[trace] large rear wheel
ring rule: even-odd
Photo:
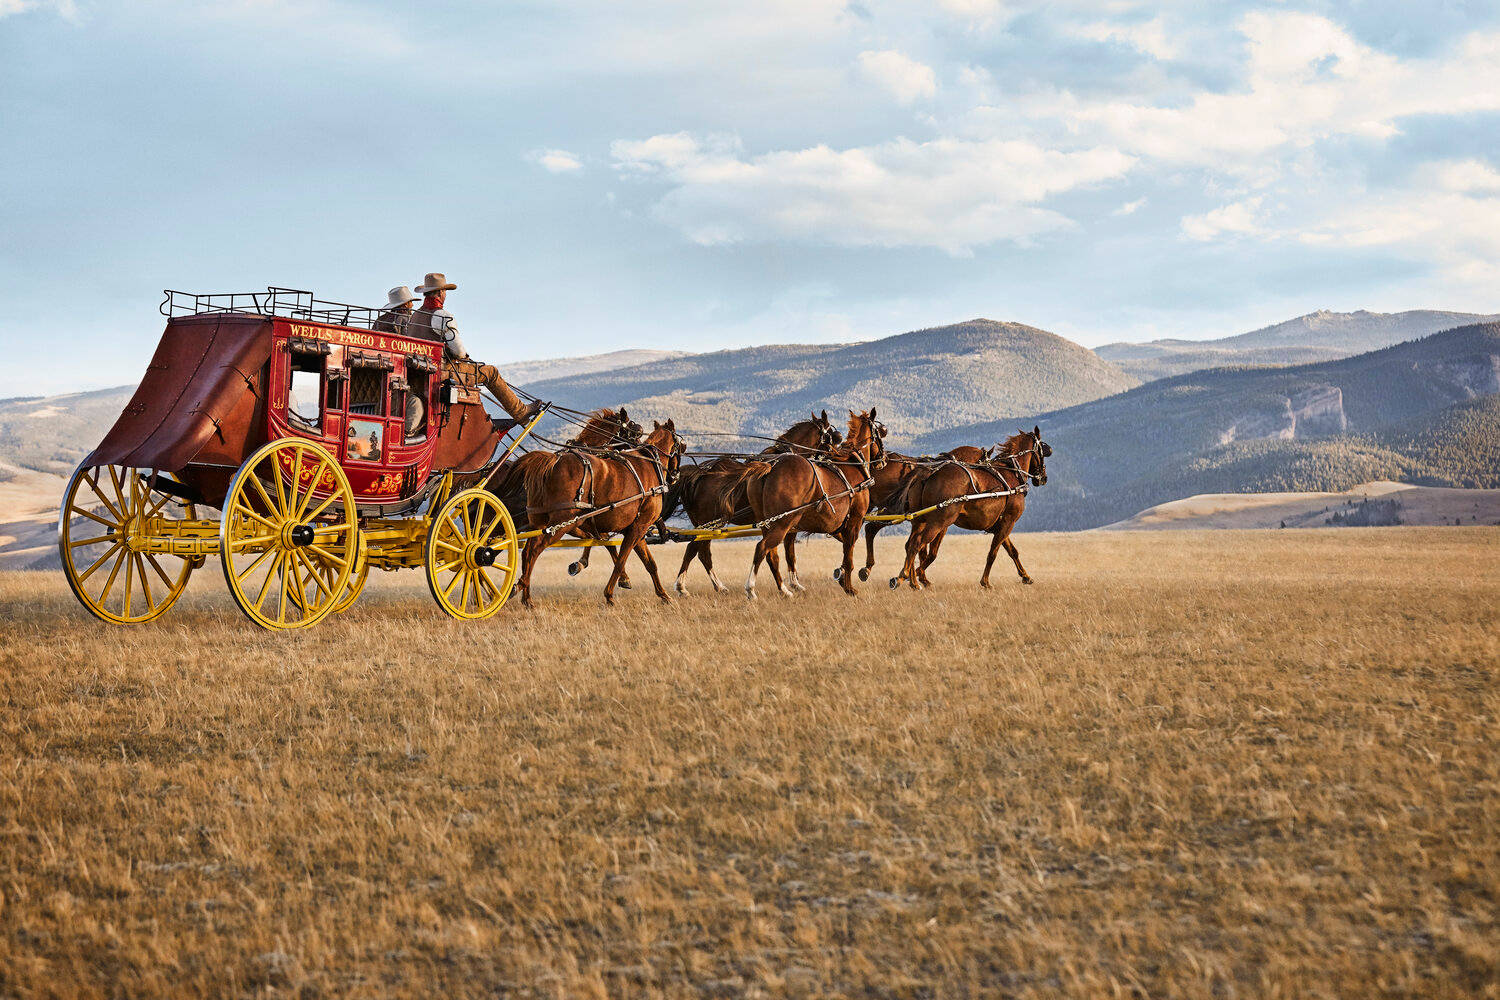
[[[247,459],[231,481],[220,529],[222,568],[231,594],[247,616],[267,629],[303,628],[315,624],[332,612],[343,597],[355,567],[358,541],[357,509],[348,479],[331,455],[317,443],[285,437],[266,444]]]
[[[459,619],[482,619],[499,612],[510,595],[519,572],[520,550],[514,523],[505,505],[490,491],[476,488],[457,493],[437,511],[429,527],[425,557],[426,577],[435,600],[446,613]]]
[[[174,604],[186,586],[193,567],[192,557],[144,551],[146,538],[164,521],[195,518],[193,507],[154,487],[167,477],[159,473],[154,481],[148,472],[115,465],[88,467],[80,465],[69,478],[63,497],[58,523],[59,553],[68,584],[84,608],[102,620],[117,624],[138,624],[156,619]]]

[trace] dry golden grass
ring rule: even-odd
[[[867,585],[857,601],[836,592],[827,543],[804,546],[805,598],[710,596],[699,574],[694,597],[663,608],[641,586],[604,609],[602,563],[570,582],[555,552],[538,575],[539,608],[471,626],[441,618],[416,573],[378,580],[350,614],[303,635],[265,635],[238,616],[212,563],[163,622],[125,631],[86,619],[56,575],[0,575],[0,996],[1110,996],[1497,996],[1500,806],[1496,668],[1500,655],[1500,529],[1468,528],[1020,536],[1034,588],[997,567],[994,593],[976,589],[982,539],[950,538],[926,594]],[[741,582],[749,549],[725,544],[718,554],[725,581]]]

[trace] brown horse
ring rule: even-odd
[[[602,407],[591,412],[584,426],[576,436],[565,443],[564,447],[615,448],[639,445],[645,433],[641,425],[629,417],[625,407],[616,410]],[[550,453],[542,451],[531,451],[507,463],[489,483],[489,490],[499,498],[509,510],[519,530],[527,530],[526,511],[525,477],[528,471],[542,463]],[[584,548],[579,560],[569,566],[569,575],[575,575],[587,565],[591,546]],[[628,575],[622,575],[620,586],[630,590]],[[608,549],[612,558],[617,556],[613,546],[609,544]],[[575,530],[569,534],[585,537],[581,532]]]
[[[604,590],[606,602],[613,605],[613,593],[629,554],[634,550],[650,575],[657,596],[665,602],[670,600],[660,581],[654,560],[644,542],[645,533],[660,516],[664,493],[678,470],[684,448],[670,419],[665,424],[657,423],[641,445],[613,451],[567,451],[552,455],[529,470],[525,478],[528,523],[545,530],[527,541],[519,584],[523,604],[530,605],[530,578],[538,557],[560,534],[575,527],[586,536],[602,540],[617,532],[622,536],[611,576]]]
[[[950,459],[962,462],[978,462],[988,459],[993,449],[983,449],[972,446],[962,446],[936,456],[910,456],[888,452],[886,464],[875,473],[874,482],[870,488],[870,513],[902,513],[900,506],[913,479]],[[866,521],[864,528],[867,562],[859,571],[859,580],[866,581],[875,564],[874,541],[876,535],[892,523],[883,521]]]
[[[951,504],[916,518],[906,545],[905,563],[901,575],[890,581],[894,589],[904,577],[913,590],[928,585],[924,571],[934,561],[948,529],[955,524],[964,529],[991,533],[992,540],[980,585],[990,589],[989,576],[999,547],[1004,546],[1025,585],[1034,582],[1025,570],[1009,534],[1025,510],[1025,488],[1047,484],[1045,460],[1053,451],[1041,438],[1039,427],[1030,432],[1021,431],[1003,442],[994,458],[984,462],[952,461],[915,477],[905,495],[904,506],[907,511],[921,510],[955,498],[994,491],[1006,495]]]
[[[664,506],[663,517],[669,517],[681,506],[693,527],[745,525],[752,519],[744,484],[750,472],[766,468],[770,456],[784,453],[807,454],[828,452],[842,442],[842,434],[832,426],[825,410],[820,414],[811,414],[809,419],[796,423],[760,454],[767,459],[746,461],[724,456],[702,465],[684,468]],[[674,585],[678,594],[689,595],[683,580],[694,558],[700,560],[716,592],[727,592],[729,588],[720,581],[713,569],[710,538],[689,541]]]
[[[763,525],[745,587],[748,598],[755,599],[755,578],[762,560],[768,562],[779,592],[788,597],[801,587],[796,580],[794,539],[797,532],[829,534],[843,541],[844,553],[840,582],[847,594],[854,595],[852,553],[869,502],[868,483],[871,473],[884,463],[883,435],[874,408],[867,413],[850,412],[848,436],[843,444],[826,457],[781,456],[764,469],[751,472],[746,478],[746,494],[755,523]],[[776,547],[785,543],[791,587],[782,581]]]

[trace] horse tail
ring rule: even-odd
[[[733,516],[743,507],[752,490],[768,473],[774,467],[774,463],[761,461],[746,461],[742,468],[735,470],[724,476],[722,482],[718,484],[714,497],[717,508],[727,516]],[[756,505],[751,501],[752,509]]]
[[[924,482],[933,470],[927,467],[919,465],[907,472],[898,482],[880,508],[885,513],[905,513],[909,499],[920,482]]]

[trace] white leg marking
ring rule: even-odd
[[[753,568],[747,576],[744,589],[749,599],[754,600],[756,596],[755,591],[755,574]]]
[[[675,590],[680,594],[687,597],[689,593],[683,582],[686,573],[680,573],[675,582]]]
[[[710,569],[709,576],[712,584],[716,592],[726,592],[730,589],[721,582],[714,572]]]

